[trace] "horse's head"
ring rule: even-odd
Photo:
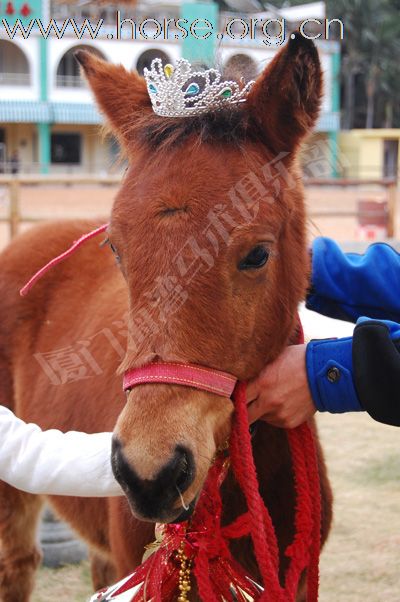
[[[129,289],[129,339],[123,370],[158,360],[194,363],[230,372],[240,379],[253,378],[267,362],[275,358],[288,343],[296,327],[296,309],[306,290],[309,260],[306,249],[303,192],[296,161],[298,147],[317,119],[321,93],[321,73],[317,51],[312,43],[298,35],[281,50],[256,81],[245,102],[193,117],[161,117],[153,113],[144,79],[133,73],[82,52],[78,56],[98,103],[126,151],[129,166],[114,205],[109,230],[110,241]],[[172,521],[187,516],[181,505],[193,507],[216,451],[229,437],[232,401],[203,391],[173,385],[147,384],[131,390],[115,429],[113,460],[114,472],[126,492],[134,513],[141,519]]]

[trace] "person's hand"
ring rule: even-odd
[[[316,410],[309,388],[306,371],[306,344],[288,346],[281,355],[273,362],[265,367],[257,378],[249,382],[247,388],[248,409],[249,423],[262,419],[274,426],[286,428],[294,428],[312,417]]]

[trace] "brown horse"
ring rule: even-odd
[[[72,257],[44,277],[23,300],[17,292],[33,272],[99,223],[69,222],[45,224],[18,237],[0,256],[0,402],[16,411],[18,415],[45,428],[74,429],[90,432],[115,429],[114,466],[128,496],[106,500],[54,497],[49,501],[89,544],[92,551],[93,587],[97,588],[129,573],[141,561],[143,546],[154,539],[154,521],[172,521],[183,516],[177,485],[192,508],[200,491],[216,449],[227,439],[233,407],[230,400],[205,392],[172,385],[149,384],[133,389],[125,398],[121,391],[120,371],[155,360],[193,362],[229,372],[241,379],[252,378],[296,337],[298,303],[304,298],[309,274],[303,190],[296,161],[298,147],[317,119],[321,94],[321,73],[317,51],[312,43],[297,35],[282,49],[258,79],[245,102],[191,117],[167,118],[154,115],[143,78],[81,52],[78,57],[100,107],[124,147],[130,163],[113,207],[108,236],[115,258],[94,239]],[[1,484],[0,523],[0,598],[2,602],[24,602],[29,599],[39,555],[35,541],[38,518],[43,500]],[[285,432],[261,422],[253,440],[261,492],[275,523],[282,558],[293,534],[294,496],[291,465]],[[319,448],[322,497],[322,540],[326,539],[331,519],[331,494],[322,456]],[[232,480],[224,488],[225,521],[244,511],[243,500]],[[259,578],[249,540],[240,541],[233,551],[250,573]],[[298,599],[304,600],[304,586],[300,587]]]

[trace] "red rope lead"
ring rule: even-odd
[[[313,503],[313,534],[310,555],[307,584],[308,584],[308,598],[309,602],[313,602],[318,600],[319,579],[319,561],[321,542],[321,494],[317,454],[315,440],[311,429],[306,425],[302,425],[301,430],[303,441],[303,448],[307,463],[310,492]]]
[[[265,592],[260,599],[269,600],[275,602],[285,601],[285,593],[280,585],[278,576],[279,556],[277,540],[270,515],[264,512],[264,505],[259,490],[248,425],[246,402],[246,383],[239,383],[234,393],[235,407],[235,419],[230,442],[230,448],[232,467],[236,478],[245,496],[250,516],[250,532],[253,542],[256,559],[262,576]]]
[[[314,602],[318,601],[321,505],[319,477],[315,445],[312,432],[308,425],[304,424],[287,432],[292,458],[296,493],[295,536],[293,541],[286,551],[286,555],[292,559],[286,575],[284,589],[279,582],[279,553],[274,528],[269,514],[260,495],[248,428],[246,404],[246,387],[244,383],[239,383],[234,395],[236,416],[231,438],[230,446],[232,467],[245,496],[250,516],[250,532],[253,542],[256,557],[263,581],[264,591],[259,600],[272,602],[289,601],[295,600],[300,578],[304,570],[307,569],[307,602]]]

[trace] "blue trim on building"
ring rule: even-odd
[[[49,103],[50,118],[52,123],[63,124],[100,124],[104,122],[104,117],[101,116],[94,105],[79,103],[81,104],[69,103]]]
[[[101,124],[104,120],[93,104],[81,103],[64,103],[32,101],[0,101],[0,122],[17,123],[48,123],[71,124]]]
[[[69,103],[26,101],[0,101],[0,122],[18,123],[22,122],[27,123],[43,123],[80,124],[101,124],[104,120],[94,105],[86,103]],[[330,113],[322,113],[318,122],[316,130],[328,132],[337,131],[339,127],[340,116],[339,112],[332,112]]]
[[[0,122],[15,123],[43,123],[47,122],[49,113],[48,108],[48,102],[36,101],[0,101]]]

